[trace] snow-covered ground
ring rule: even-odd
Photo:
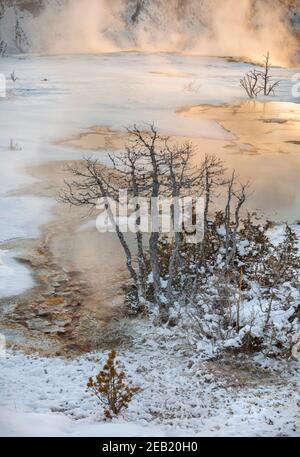
[[[67,361],[61,358],[42,358],[36,355],[28,356],[8,349],[6,357],[1,359],[0,385],[1,396],[0,405],[0,435],[29,436],[171,436],[299,436],[300,432],[300,366],[298,362],[278,363],[258,357],[248,368],[257,362],[256,371],[247,371],[245,355],[236,366],[230,364],[216,375],[217,371],[209,370],[205,363],[207,355],[203,352],[195,353],[188,347],[184,338],[174,334],[174,330],[154,328],[147,322],[136,320],[126,320],[118,330],[132,337],[131,343],[120,350],[119,358],[136,385],[142,386],[142,391],[134,399],[128,410],[119,419],[108,422],[104,422],[102,411],[97,402],[86,390],[87,377],[96,375],[106,359],[108,352],[100,351]]]

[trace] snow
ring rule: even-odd
[[[111,422],[104,422],[102,412],[97,402],[86,390],[87,377],[96,375],[107,357],[107,352],[96,352],[68,360],[61,358],[43,358],[37,355],[29,356],[11,349],[6,350],[6,358],[1,358],[0,389],[3,394],[0,399],[0,433],[5,436],[152,436],[258,436],[299,435],[300,413],[297,404],[300,400],[299,387],[299,363],[272,362],[264,366],[265,358],[255,363],[273,377],[264,381],[263,375],[256,381],[249,377],[250,384],[244,386],[239,377],[239,372],[231,372],[231,383],[226,382],[226,376],[216,376],[207,370],[206,363],[208,356],[203,350],[198,352],[190,350],[185,340],[170,329],[152,327],[151,323],[141,320],[127,320],[119,326],[132,337],[132,346],[120,348],[119,359],[136,386],[142,386],[142,391],[134,398],[127,411]],[[117,327],[114,331],[122,331]]]
[[[21,294],[27,289],[32,287],[35,284],[28,269],[14,259],[14,253],[12,252],[0,250],[0,298],[3,298]]]
[[[53,414],[19,413],[4,411],[0,410],[1,415],[0,420],[0,436],[5,437],[75,437],[132,437],[145,436],[153,437],[176,436],[176,432],[169,435],[165,433],[158,427],[144,427],[131,423],[125,423],[113,424],[92,422],[88,420],[81,420],[75,421],[65,416]]]
[[[275,225],[274,227],[268,230],[268,236],[271,242],[275,245],[277,245],[282,242],[284,237],[285,231],[285,226],[283,225]],[[295,225],[290,225],[290,226],[293,231],[297,236],[299,241],[298,245],[299,253],[300,251],[300,224],[297,225],[293,224]]]

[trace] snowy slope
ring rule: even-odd
[[[135,398],[127,411],[111,423],[103,422],[102,409],[86,390],[87,378],[99,371],[107,357],[107,352],[92,353],[69,361],[59,358],[42,358],[36,355],[28,356],[8,349],[6,357],[1,359],[0,384],[1,435],[24,436],[40,435],[71,436],[193,436],[300,436],[299,386],[299,362],[279,363],[258,358],[256,372],[246,371],[230,365],[219,368],[219,372],[209,369],[205,362],[208,356],[203,352],[195,352],[188,347],[185,339],[175,335],[171,330],[153,328],[149,322],[127,320],[113,329],[124,333],[131,338],[131,344],[120,349],[120,360],[136,385],[142,386],[142,392]],[[246,361],[244,355],[240,360],[240,368]],[[245,384],[245,375],[248,380]]]
[[[166,1],[162,0],[89,0],[87,9],[85,0],[36,0],[36,8],[32,2],[27,8],[23,0],[14,3],[8,0],[2,0],[2,10],[0,5],[0,38],[8,44],[8,51],[64,53],[99,52],[134,49],[142,51],[151,51],[190,52],[207,55],[223,55],[246,56],[250,58],[257,58],[268,49],[272,54],[274,59],[283,63],[295,58],[298,49],[297,40],[294,35],[298,30],[299,6],[295,0],[242,0],[236,9],[236,0],[170,0]],[[273,33],[275,27],[277,34]]]

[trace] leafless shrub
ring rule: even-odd
[[[249,97],[249,98],[253,99],[257,97],[258,96],[262,89],[260,85],[259,86],[260,78],[260,73],[255,69],[245,75],[240,81],[241,86],[243,87]]]
[[[18,77],[16,77],[15,72],[14,70],[10,75],[11,81],[14,83],[17,81]]]
[[[264,69],[263,71],[259,71],[255,69],[246,74],[240,81],[241,86],[243,87],[247,94],[249,98],[254,99],[261,93],[265,96],[275,95],[275,89],[280,85],[280,81],[273,82],[270,73],[271,68],[270,53],[268,52],[264,58],[263,65]]]
[[[21,148],[17,143],[16,144],[12,138],[10,141],[10,144],[9,149],[12,151],[20,151],[22,150],[22,146]]]

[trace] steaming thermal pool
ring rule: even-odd
[[[240,77],[249,69],[250,64],[229,62],[223,59],[163,54],[117,53],[113,54],[65,56],[27,56],[3,58],[0,63],[0,72],[5,75],[7,83],[7,97],[0,99],[0,223],[1,245],[12,238],[37,238],[39,227],[51,219],[52,199],[22,193],[22,188],[34,181],[28,174],[25,168],[54,160],[71,160],[93,153],[106,162],[106,152],[87,148],[84,152],[60,141],[88,132],[93,125],[106,126],[119,131],[131,123],[154,122],[161,132],[199,140],[198,155],[213,151],[215,142],[226,144],[235,139],[235,134],[210,117],[185,116],[178,112],[180,108],[206,104],[210,105],[235,104],[245,99],[239,84]],[[296,153],[253,153],[247,144],[244,150],[237,152],[225,147],[220,150],[229,168],[236,167],[241,179],[250,175],[253,187],[258,189],[253,200],[253,209],[269,210],[271,218],[293,222],[299,218],[300,208],[298,177],[300,166],[300,155]],[[292,77],[295,71],[275,67],[273,77],[282,80],[275,101],[295,103],[300,101],[292,97]],[[279,133],[286,126],[274,123],[269,128]],[[0,295],[5,288],[5,275],[0,275]],[[10,75],[13,70],[18,78],[14,84],[10,79]],[[23,281],[23,275],[19,276],[16,268],[18,282]]]

